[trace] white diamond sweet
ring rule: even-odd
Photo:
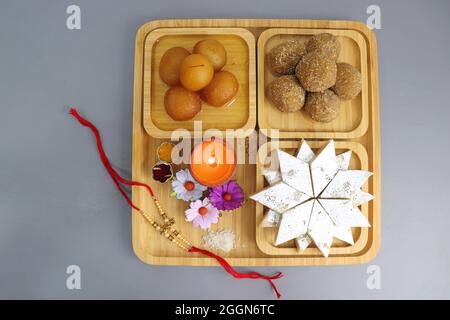
[[[280,170],[264,170],[262,173],[270,186],[250,197],[251,198],[269,208],[260,226],[265,227],[278,227],[275,245],[279,245],[293,239],[299,251],[305,250],[313,241],[325,257],[328,256],[334,237],[352,245],[354,245],[351,227],[370,227],[370,223],[357,207],[371,200],[374,196],[360,189],[373,173],[363,170],[349,170],[351,150],[336,156],[333,139],[315,155],[309,145],[303,140],[296,157],[278,149],[276,153]]]

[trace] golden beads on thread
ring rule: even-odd
[[[148,214],[141,210],[139,211],[142,215],[152,226],[169,240],[184,250],[188,251],[192,246],[181,234],[179,231],[174,228],[175,220],[172,218],[168,218],[156,197],[153,197],[154,202],[160,214],[164,221],[164,224],[162,225],[159,224],[151,218]]]

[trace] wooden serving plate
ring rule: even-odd
[[[146,131],[144,115],[144,99],[146,95],[151,96],[149,83],[144,84],[146,40],[151,31],[162,28],[200,28],[210,30],[225,28],[246,28],[257,40],[264,31],[274,28],[281,28],[296,31],[300,29],[315,33],[319,30],[330,32],[350,30],[358,34],[366,49],[366,60],[361,60],[361,67],[367,70],[367,82],[362,95],[367,97],[367,129],[360,133],[345,137],[345,141],[336,141],[336,145],[343,149],[353,148],[362,149],[357,154],[367,154],[367,169],[374,172],[367,185],[367,190],[376,197],[367,206],[367,216],[372,225],[367,231],[367,239],[364,239],[364,230],[355,230],[355,239],[362,247],[350,249],[342,244],[336,243],[331,255],[326,258],[317,255],[312,247],[305,255],[293,255],[290,247],[260,249],[262,242],[271,243],[270,231],[256,229],[256,224],[260,222],[262,211],[258,214],[256,203],[250,200],[246,201],[242,208],[231,213],[224,213],[219,223],[213,228],[231,228],[237,236],[236,248],[227,254],[220,252],[232,265],[251,266],[276,266],[352,264],[367,262],[375,256],[380,244],[380,143],[377,50],[375,36],[363,23],[347,21],[240,19],[230,19],[208,20],[176,20],[152,21],[145,24],[139,29],[136,36],[133,121],[133,146],[132,175],[134,180],[150,183],[154,188],[163,208],[176,219],[177,225],[194,245],[202,245],[202,231],[193,228],[191,224],[184,221],[184,211],[187,203],[169,198],[170,186],[158,184],[151,179],[151,169],[156,161],[156,148],[163,140],[151,135]],[[218,266],[215,260],[183,251],[159,235],[138,213],[132,211],[132,240],[135,253],[144,263],[169,265]],[[256,164],[238,165],[235,178],[245,191],[249,195],[259,190],[260,178],[258,178]],[[147,192],[141,188],[133,187],[132,192],[133,201],[159,221],[159,216]],[[338,138],[330,131],[328,136],[315,135],[311,132],[307,142],[316,147],[324,142],[313,139]],[[298,140],[286,143],[287,149],[298,144]],[[362,165],[354,155],[354,166]],[[259,70],[258,78],[262,76]],[[261,232],[266,233],[263,238]]]
[[[309,29],[273,28],[262,32],[258,39],[258,120],[259,128],[265,131],[269,137],[278,138],[311,138],[318,139],[322,138],[347,139],[361,137],[368,129],[368,101],[369,97],[368,86],[367,49],[364,36],[355,30],[337,29]],[[341,45],[341,51],[337,62],[349,63],[361,71],[362,81],[362,92],[352,100],[341,100],[340,114],[338,118],[329,123],[323,123],[312,120],[304,111],[287,113],[281,111],[272,104],[265,94],[267,85],[276,78],[267,66],[266,54],[275,46],[292,39],[305,43],[315,34],[325,32],[331,33],[337,37]]]
[[[153,137],[170,139],[174,130],[185,129],[193,134],[195,121],[202,121],[201,130],[216,129],[223,131],[227,129],[239,129],[251,131],[256,126],[256,79],[255,38],[251,32],[243,28],[159,28],[149,32],[145,40],[144,59],[144,81],[143,104],[144,111],[143,122],[147,133]],[[192,52],[194,44],[203,39],[214,39],[220,41],[227,49],[227,63],[223,69],[234,74],[239,82],[239,89],[235,99],[231,105],[219,108],[202,103],[202,110],[192,120],[184,121],[174,121],[166,112],[164,106],[164,96],[169,86],[162,81],[159,75],[159,63],[166,50],[175,46],[183,47]]]

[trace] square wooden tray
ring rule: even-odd
[[[253,34],[248,29],[227,27],[219,28],[159,28],[152,31],[145,37],[144,54],[144,64],[143,119],[144,127],[149,135],[158,138],[170,138],[173,131],[182,128],[194,133],[194,121],[202,121],[202,130],[215,129],[223,131],[227,129],[239,129],[252,131],[256,125],[256,68],[255,39]],[[219,41],[227,48],[227,63],[223,69],[234,74],[239,82],[239,89],[235,100],[232,105],[219,108],[211,106],[204,102],[202,104],[202,110],[192,120],[184,121],[175,121],[166,113],[164,105],[164,96],[169,86],[162,81],[159,75],[159,61],[166,50],[175,46],[183,47],[192,52],[193,47],[198,41],[211,38]]]
[[[317,139],[324,138],[347,139],[361,137],[368,130],[368,101],[369,97],[368,86],[367,49],[364,36],[355,30],[341,29],[274,28],[263,31],[258,39],[258,120],[259,128],[265,132],[269,137],[278,138],[312,138]],[[304,111],[287,113],[279,111],[267,98],[265,93],[267,85],[276,78],[267,66],[266,54],[275,46],[283,42],[293,39],[306,43],[312,35],[324,32],[331,33],[337,37],[341,45],[341,51],[337,62],[349,63],[361,71],[362,81],[362,92],[352,100],[341,100],[340,114],[338,118],[329,123],[323,123],[312,120]]]
[[[270,255],[290,255],[301,256],[307,259],[314,257],[322,257],[321,253],[313,244],[302,252],[298,251],[293,240],[280,246],[274,246],[278,228],[261,228],[260,224],[266,211],[261,204],[256,203],[256,241],[259,249],[263,252]],[[329,257],[343,257],[351,255],[359,255],[370,244],[375,233],[371,232],[370,228],[352,228],[354,245],[350,245],[335,238],[331,249]],[[368,170],[368,156],[365,147],[359,143],[348,141],[335,141],[336,155],[351,150],[352,154],[350,165],[350,169],[355,169]],[[273,143],[270,142],[260,148],[258,159],[263,159],[270,157],[272,150],[279,148],[289,153],[294,154],[298,151],[300,145],[300,141],[278,141]],[[263,177],[260,173],[265,166],[262,161],[257,162],[256,189],[261,190],[267,186]],[[369,203],[361,205],[361,211],[366,217],[371,225],[373,224],[373,215],[369,215]],[[325,145],[328,141],[313,141],[308,143],[315,152]],[[362,190],[368,191],[367,184]]]
[[[343,142],[358,143],[367,152],[367,168],[375,174],[369,181],[367,188],[376,198],[368,204],[367,213],[372,225],[368,230],[368,239],[362,249],[355,253],[339,255],[334,254],[327,258],[316,256],[293,255],[288,252],[281,255],[267,254],[258,247],[256,225],[258,223],[256,205],[253,201],[246,201],[242,208],[233,213],[225,213],[216,228],[232,228],[237,237],[237,248],[226,254],[221,253],[232,265],[253,266],[354,264],[367,262],[375,256],[380,244],[380,181],[379,108],[377,50],[375,36],[363,23],[349,21],[309,20],[276,20],[260,19],[256,20],[242,19],[227,19],[219,20],[209,19],[205,20],[169,20],[148,22],[139,29],[136,36],[135,51],[134,105],[133,110],[133,148],[132,179],[149,183],[153,186],[162,205],[170,215],[175,218],[180,229],[194,244],[201,245],[202,231],[196,229],[184,221],[184,210],[187,204],[169,198],[170,185],[157,185],[151,178],[151,168],[156,160],[156,149],[162,140],[149,135],[144,126],[144,96],[149,93],[150,87],[144,84],[144,71],[145,41],[150,32],[160,28],[244,28],[252,33],[256,39],[266,30],[273,28],[304,29],[313,31],[319,29],[332,32],[336,30],[352,30],[362,36],[367,52],[367,60],[360,62],[367,67],[367,86],[366,91],[368,108],[367,112],[368,126],[366,131],[357,137],[347,138]],[[144,263],[170,265],[217,266],[216,260],[184,252],[159,235],[138,213],[132,211],[132,240],[135,253]],[[257,170],[255,164],[238,165],[235,178],[249,196],[257,190]],[[159,219],[154,206],[146,191],[135,187],[131,190],[133,201],[140,207],[154,216],[155,220]],[[313,139],[323,139],[312,135],[307,141],[313,145],[322,143]]]

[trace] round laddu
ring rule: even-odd
[[[362,85],[361,80],[361,74],[357,68],[347,63],[337,63],[337,69],[336,84],[331,88],[340,98],[344,100],[348,100],[352,99],[358,95],[361,90]]]
[[[305,106],[305,110],[310,117],[314,120],[320,122],[330,122],[335,119],[339,116],[340,106],[340,99],[335,93],[330,90],[326,90],[322,92],[308,93],[306,99]]]
[[[337,67],[335,61],[318,52],[311,52],[304,55],[296,67],[296,75],[300,82],[300,83],[305,90],[311,92],[320,92],[333,86],[336,81]]]
[[[274,80],[268,85],[267,92],[269,100],[280,110],[284,112],[291,112],[300,110],[304,106],[305,100],[305,90],[301,86],[295,76],[291,75],[284,75]]]
[[[271,71],[277,75],[281,75],[294,74],[296,66],[300,59],[306,52],[305,43],[295,40],[291,40],[280,44],[274,47],[269,53],[267,57],[268,61],[268,65]]]
[[[307,52],[319,51],[335,61],[337,60],[340,53],[341,47],[338,39],[334,35],[327,33],[323,33],[315,35],[307,42],[306,47]]]

